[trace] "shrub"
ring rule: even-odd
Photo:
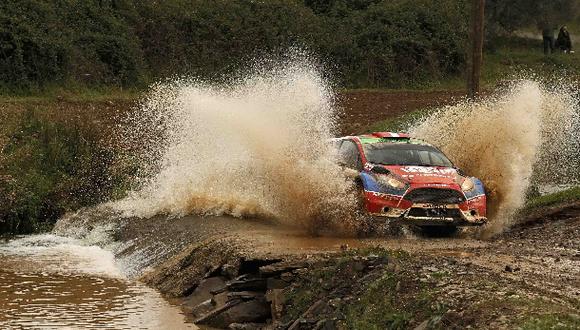
[[[10,135],[10,139],[3,151],[4,156],[0,161],[0,202],[0,233],[11,233],[15,234],[31,232],[49,228],[51,224],[66,212],[105,201],[120,187],[124,186],[129,177],[127,173],[119,172],[116,155],[113,149],[102,146],[95,132],[86,127],[81,127],[73,123],[63,124],[43,118],[33,111],[29,111],[24,115],[18,128]]]
[[[140,87],[154,79],[186,74],[209,78],[244,70],[263,55],[278,57],[292,47],[306,48],[318,55],[341,84],[348,87],[402,87],[457,74],[463,62],[462,41],[465,37],[465,1],[403,0],[386,1],[372,0],[299,1],[291,0],[248,1],[244,0],[176,0],[154,1],[116,0],[55,0],[7,0],[0,3],[0,90],[9,92],[28,91],[54,86],[78,85],[92,87],[101,86]]]

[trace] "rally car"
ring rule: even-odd
[[[360,207],[366,215],[423,227],[446,226],[454,228],[458,226],[476,226],[486,224],[486,195],[483,183],[477,178],[467,176],[460,170],[439,150],[432,145],[403,133],[378,132],[367,135],[351,136],[334,139],[333,143],[336,148],[338,162],[355,180],[360,200]]]

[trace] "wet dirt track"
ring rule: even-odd
[[[377,246],[393,250],[403,250],[413,254],[449,258],[459,262],[473,264],[508,278],[520,278],[548,289],[552,286],[563,295],[578,298],[580,285],[580,213],[580,204],[565,207],[567,212],[550,217],[550,210],[544,215],[535,215],[525,223],[517,226],[491,240],[479,240],[475,238],[449,237],[437,238],[409,235],[402,237],[364,238],[314,237],[297,229],[285,227],[265,219],[243,219],[228,217],[205,217],[189,216],[175,219],[160,217],[152,219],[135,219],[125,220],[116,238],[122,241],[133,242],[120,254],[144,253],[143,250],[164,252],[156,254],[157,258],[149,259],[152,266],[161,263],[189,245],[227,238],[232,241],[243,242],[244,253],[256,256],[282,257],[290,255],[303,257],[313,255],[337,252],[346,249],[373,247]],[[152,250],[151,241],[155,241],[156,248]],[[155,222],[156,226],[150,226],[151,221]]]
[[[491,240],[482,240],[467,237],[423,237],[419,235],[373,238],[314,237],[303,232],[263,219],[242,219],[227,217],[203,217],[191,216],[173,219],[158,217],[154,229],[146,223],[154,219],[124,219],[116,238],[131,243],[119,254],[119,258],[135,259],[139,255],[150,255],[149,270],[140,278],[146,283],[158,289],[167,296],[186,297],[203,279],[226,265],[239,265],[245,261],[269,263],[284,260],[292,262],[312,262],[319,259],[327,259],[345,252],[378,247],[393,251],[402,250],[411,256],[410,261],[401,263],[402,273],[409,274],[418,282],[438,288],[438,301],[449,307],[445,324],[451,328],[460,328],[482,322],[486,325],[475,328],[509,328],[515,320],[545,313],[577,314],[580,299],[580,203],[535,212],[524,217],[523,222]],[[157,248],[150,248],[153,238]]]

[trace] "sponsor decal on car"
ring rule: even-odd
[[[369,191],[373,196],[378,197],[389,200],[397,201],[401,199],[402,196],[394,195],[387,194],[373,191]]]
[[[429,175],[429,174],[444,175],[446,176],[451,174],[455,174],[456,170],[452,168],[439,168],[435,167],[417,166],[402,166],[401,170],[408,173],[419,173]]]

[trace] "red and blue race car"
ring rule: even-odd
[[[360,198],[360,206],[364,213],[373,217],[382,217],[402,223],[423,227],[428,226],[449,226],[447,227],[482,225],[486,223],[486,193],[482,182],[477,178],[467,176],[460,170],[439,150],[432,145],[403,133],[378,132],[366,135],[350,136],[334,139],[333,144],[337,148],[339,164],[354,177]]]

